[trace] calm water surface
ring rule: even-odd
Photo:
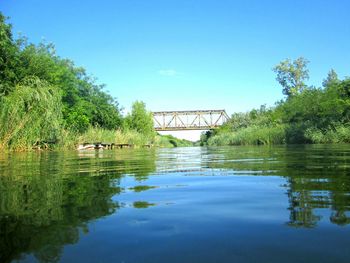
[[[216,262],[350,262],[350,145],[322,146],[307,146],[192,148],[125,150],[80,153],[76,152],[49,152],[0,155],[0,262]]]

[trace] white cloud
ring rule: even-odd
[[[160,75],[167,76],[171,77],[179,75],[179,72],[175,71],[177,70],[169,69],[161,69],[163,70],[159,70],[158,72]]]

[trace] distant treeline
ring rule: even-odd
[[[232,115],[231,120],[219,129],[202,135],[201,140],[201,145],[254,145],[316,143],[350,143],[350,78],[340,80],[333,69],[329,71],[328,76],[324,79],[322,87],[307,86],[305,82],[309,77],[307,66],[308,61],[301,57],[293,61],[287,59],[276,66],[274,70],[277,76],[277,80],[283,88],[283,93],[287,98],[276,103],[274,107],[261,106],[260,109],[254,109],[245,113],[236,113]]]
[[[84,68],[75,66],[71,60],[65,59],[57,55],[53,44],[41,43],[37,45],[28,42],[27,38],[23,37],[13,38],[11,25],[6,22],[6,17],[0,12],[0,149],[13,149],[22,150],[31,149],[34,145],[44,142],[48,145],[54,144],[64,148],[72,148],[78,143],[88,140],[106,139],[100,136],[108,135],[108,139],[115,143],[150,144],[164,143],[168,145],[174,145],[169,141],[158,137],[154,131],[151,113],[147,111],[144,103],[136,101],[133,105],[131,113],[123,118],[118,101],[104,90],[104,85],[98,84],[94,78],[87,74]]]

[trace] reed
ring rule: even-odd
[[[59,91],[46,82],[34,77],[25,79],[15,87],[15,90],[9,95],[1,98],[0,109],[0,121],[1,125],[0,134],[0,149],[26,150],[31,148],[39,141],[52,141],[56,139],[60,131],[61,113],[61,104]]]
[[[75,149],[79,144],[88,143],[102,142],[118,144],[131,144],[137,147],[141,147],[147,144],[152,144],[152,139],[136,131],[132,130],[110,130],[97,127],[90,127],[87,131],[81,134],[67,130],[64,130],[61,135],[57,148],[62,149]]]
[[[213,136],[208,139],[208,145],[213,146],[236,145],[262,145],[281,144],[285,143],[285,127],[282,125],[277,125],[269,127],[267,126],[263,127],[255,126],[251,126],[244,128],[239,129],[233,132],[224,132]]]
[[[322,130],[314,128],[307,129],[305,133],[305,137],[309,139],[312,143],[350,143],[350,125],[348,124],[341,124],[339,123],[333,127],[325,130]]]

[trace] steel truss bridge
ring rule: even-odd
[[[154,127],[156,131],[166,131],[189,130],[207,130],[216,128],[224,124],[224,123],[230,119],[225,110],[196,110],[192,111],[171,111],[153,112]]]

